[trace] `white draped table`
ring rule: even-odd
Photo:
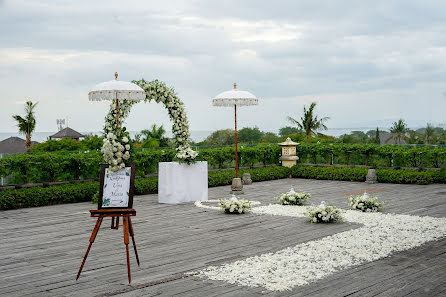
[[[189,165],[176,162],[159,162],[158,187],[158,197],[159,203],[164,203],[173,204],[185,202],[189,202],[208,199],[208,169],[206,160]]]

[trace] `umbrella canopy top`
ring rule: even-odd
[[[90,101],[115,100],[125,100],[125,99],[129,100],[138,101],[142,100],[146,98],[146,94],[144,90],[134,83],[116,80],[119,74],[115,73],[115,80],[100,83],[93,87],[89,93],[88,93]]]
[[[238,90],[234,82],[234,89],[220,93],[214,98],[213,98],[212,102],[214,106],[232,106],[236,105],[239,106],[258,105],[258,98],[250,92]]]

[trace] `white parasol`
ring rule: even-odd
[[[238,172],[237,149],[237,106],[241,106],[258,105],[258,98],[250,92],[238,90],[235,82],[234,84],[234,88],[231,90],[223,92],[217,95],[212,101],[214,106],[234,106],[235,118],[235,158],[236,174],[236,178],[238,178]]]
[[[122,81],[118,81],[118,74],[116,71],[115,76],[115,80],[100,83],[93,87],[88,94],[90,101],[116,100],[117,128],[119,128],[119,100],[127,100],[138,101],[142,100],[146,98],[146,94],[144,90],[134,83]]]

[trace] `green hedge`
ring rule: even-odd
[[[446,165],[446,147],[435,147],[431,146],[415,147],[389,145],[355,144],[299,144],[297,148],[297,154],[301,159],[297,162],[304,163],[327,164],[364,165],[380,167],[432,167],[439,168]],[[103,161],[101,152],[93,152],[58,152],[19,154],[0,159],[0,177],[11,177],[10,184],[21,184],[99,178],[99,166]],[[246,166],[277,164],[281,153],[281,148],[275,144],[260,144],[255,146],[240,145],[238,152],[239,165]],[[158,171],[158,162],[169,162],[174,160],[175,150],[171,149],[153,149],[142,151],[135,151],[132,155],[132,162],[136,163],[137,175],[141,177]],[[234,167],[234,161],[235,147],[220,147],[220,148],[199,149],[199,160],[208,162],[210,168],[225,168]]]
[[[99,190],[99,182],[87,182],[85,183],[69,184],[42,188],[38,187],[30,188],[7,190],[0,192],[0,209],[4,210],[9,209],[28,207],[42,206],[51,204],[90,201],[95,193]],[[338,167],[318,167],[297,165],[290,169],[285,167],[275,166],[259,168],[247,169],[239,171],[240,177],[246,172],[250,172],[253,182],[287,178],[289,176],[297,178],[323,179],[349,181],[364,181],[368,170],[364,168]],[[377,169],[377,174],[378,182],[385,183],[404,183],[415,184],[446,183],[446,170],[439,170],[435,171],[431,170],[424,171],[397,169]],[[230,185],[235,174],[234,170],[219,171],[209,172],[208,177],[208,183],[209,187]],[[135,195],[156,193],[158,189],[158,177],[149,177],[136,179],[135,184]]]
[[[364,168],[337,167],[324,167],[302,166],[297,166],[291,167],[291,176],[297,178],[317,179],[328,180],[354,181],[364,181],[368,170]]]
[[[93,196],[98,190],[99,186],[99,182],[85,182],[87,183],[70,184],[54,186],[43,188],[39,187],[19,189],[7,190],[0,192],[0,209],[4,210],[7,209],[42,206],[54,204],[90,201]]]
[[[45,153],[17,154],[0,159],[0,177],[11,177],[10,184],[19,184],[49,182],[85,179],[98,178],[99,174],[100,164],[104,162],[100,152],[48,152]],[[159,162],[173,162],[176,151],[173,149],[154,149],[152,150],[137,151],[132,154],[131,161],[136,163],[136,175],[143,176],[157,172]],[[258,164],[274,164],[278,163],[280,155],[280,147],[276,145],[263,144],[254,147],[244,146],[240,146],[238,154],[241,166],[252,166]],[[220,148],[199,149],[198,161],[207,161],[211,168],[226,168],[234,166],[235,147],[222,147]]]
[[[83,183],[61,185],[44,188],[39,187],[18,189],[6,190],[0,192],[0,209],[4,210],[9,209],[42,206],[61,203],[66,203],[90,201],[94,195],[99,189],[99,182],[87,182]],[[272,167],[258,168],[238,171],[241,175],[245,172],[250,172],[253,181],[258,181],[285,178],[289,175],[289,171],[286,167]],[[135,180],[135,195],[157,193],[158,187],[158,177],[149,177],[147,178],[139,178]],[[219,171],[209,172],[208,177],[208,181],[209,187],[212,187],[231,184],[232,179],[235,175],[234,169],[225,171]]]
[[[426,167],[439,168],[446,164],[446,147],[428,146],[381,145],[367,144],[301,144],[297,146],[297,154],[300,158],[299,162],[305,163],[326,164],[330,163],[343,165],[361,165],[383,167]]]
[[[446,169],[438,170],[427,170],[421,171],[409,169],[376,169],[377,178],[378,182],[383,183],[412,184],[446,183]],[[297,178],[321,179],[326,180],[357,181],[361,182],[365,181],[368,169],[364,168],[338,167],[324,167],[302,166],[298,166],[291,167],[291,176]]]

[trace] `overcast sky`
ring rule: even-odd
[[[262,130],[275,131],[288,124],[286,116],[299,117],[304,106],[318,101],[317,114],[332,118],[326,123],[330,127],[385,127],[402,117],[414,128],[428,123],[446,124],[446,1],[314,1],[258,1],[78,1],[0,0],[0,132],[17,131],[11,115],[22,112],[26,100],[37,101],[37,131],[56,131],[56,118],[68,118],[70,127],[83,132],[101,130],[108,103],[88,102],[88,90],[97,83],[113,79],[116,70],[121,80],[146,79],[160,79],[174,88],[186,106],[191,130],[211,130],[233,127],[233,109],[213,107],[210,99],[220,92],[231,89],[235,81],[242,90],[250,91],[260,99],[258,106],[240,108],[239,127],[256,126]],[[127,121],[128,130],[140,130],[157,123],[170,129],[169,119],[163,105],[140,103],[134,107]]]

